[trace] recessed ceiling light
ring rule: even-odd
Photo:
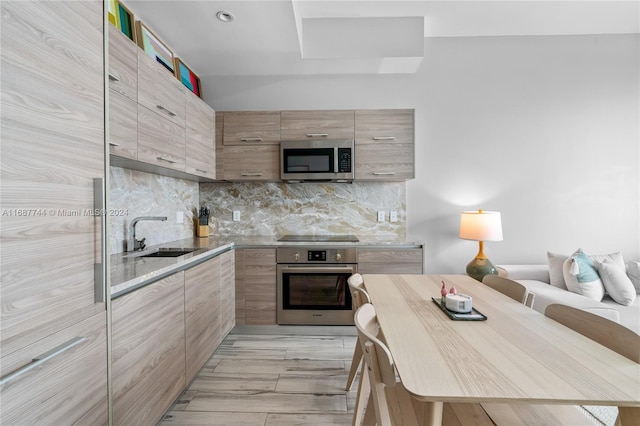
[[[218,11],[216,15],[217,19],[223,22],[232,22],[235,18],[235,17],[232,13],[225,11]]]

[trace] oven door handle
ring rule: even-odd
[[[342,267],[338,266],[335,267],[331,266],[321,266],[295,265],[290,266],[280,266],[280,271],[283,273],[289,273],[293,272],[298,273],[348,273],[352,274],[355,273],[355,266],[346,266]]]

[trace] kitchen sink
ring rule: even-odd
[[[199,249],[191,248],[161,248],[147,253],[143,252],[128,256],[129,257],[139,257],[143,258],[154,257],[179,257],[193,252]]]

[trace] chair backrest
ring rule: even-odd
[[[392,414],[389,407],[385,391],[385,386],[395,387],[395,370],[391,354],[387,347],[379,338],[380,328],[373,304],[365,303],[355,313],[354,320],[358,334],[358,341],[362,349],[365,369],[369,379],[371,393],[368,403],[372,403],[376,418],[377,426],[390,426],[392,422],[391,418]]]
[[[353,304],[356,309],[365,304],[366,303],[371,303],[369,295],[364,288],[364,283],[362,275],[358,273],[355,273],[348,278],[348,283],[352,298]]]
[[[551,304],[545,308],[545,315],[583,335],[624,356],[640,364],[640,335],[616,322],[589,312],[569,306],[560,304]]]
[[[488,275],[483,278],[482,283],[496,290],[521,303],[525,304],[527,301],[528,289],[522,284],[504,277],[502,277],[495,275]]]
[[[396,383],[394,363],[390,352],[386,345],[380,339],[380,327],[377,318],[374,306],[369,303],[365,303],[355,313],[354,320],[358,333],[359,340],[362,346],[363,351],[363,355],[368,366],[375,374],[377,381],[381,381],[388,386],[394,386]]]

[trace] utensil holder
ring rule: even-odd
[[[196,236],[202,238],[209,237],[209,225],[200,225],[200,222],[198,218],[196,218]]]

